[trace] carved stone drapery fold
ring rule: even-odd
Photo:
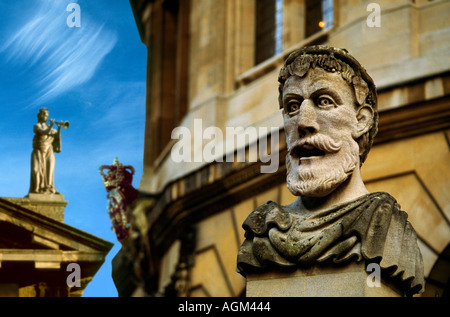
[[[237,271],[243,275],[252,270],[259,270],[272,266],[292,267],[313,265],[328,260],[333,260],[337,264],[354,258],[358,263],[363,259],[369,262],[377,262],[387,276],[401,282],[406,288],[407,293],[413,294],[422,291],[424,284],[423,263],[422,256],[418,247],[416,232],[407,220],[407,214],[401,210],[395,199],[387,193],[377,192],[366,195],[347,203],[331,207],[308,216],[302,215],[287,206],[282,206],[270,201],[254,210],[243,223],[246,238],[238,253]]]

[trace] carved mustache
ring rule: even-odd
[[[334,140],[333,138],[320,134],[315,134],[317,135],[310,136],[297,140],[293,145],[288,148],[288,153],[295,157],[300,157],[318,155],[318,156],[323,155],[326,153],[334,153],[340,150],[342,146],[342,140]]]

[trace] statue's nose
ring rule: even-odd
[[[301,104],[299,112],[297,121],[298,129],[301,135],[313,134],[319,131],[319,126],[317,122],[316,112],[316,108],[314,102],[310,99],[305,99]]]

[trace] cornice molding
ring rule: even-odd
[[[94,252],[100,252],[106,255],[113,246],[111,242],[102,239],[98,237],[48,217],[15,204],[14,203],[3,198],[0,198],[0,221],[5,221],[20,225],[21,227],[31,231],[34,234],[40,233],[38,234],[44,238],[45,238],[47,234],[51,235],[51,240],[62,245],[66,245],[74,250]]]

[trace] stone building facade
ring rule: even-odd
[[[369,191],[385,191],[391,193],[406,212],[418,235],[425,268],[426,288],[422,296],[442,295],[447,291],[450,272],[450,142],[450,1],[401,0],[377,2],[374,7],[372,1],[302,0],[130,0],[141,39],[148,49],[148,58],[144,170],[139,189],[141,194],[133,211],[139,236],[133,250],[125,246],[115,259],[116,270],[113,274],[120,295],[189,296],[244,296],[246,280],[236,272],[236,254],[244,238],[241,224],[253,209],[269,200],[288,205],[295,200],[286,187],[284,158],[286,149],[282,118],[278,105],[278,72],[288,54],[304,45],[323,44],[347,49],[365,67],[377,86],[380,117],[378,134],[373,147],[362,169],[362,176]],[[174,160],[173,149],[179,141],[173,131],[177,126],[191,132],[191,159]],[[261,168],[269,163],[266,153],[279,154],[276,171],[261,174]],[[227,134],[227,128],[248,132],[244,145],[235,141],[235,134]],[[223,151],[213,159],[205,157],[203,150],[213,144]],[[213,127],[218,134],[203,134],[207,127]],[[126,266],[136,278],[131,282],[125,271]],[[260,152],[265,140],[269,150]],[[131,269],[133,263],[139,263],[139,270]],[[258,133],[250,133],[249,127],[254,127]],[[245,161],[238,159],[243,152]]]

